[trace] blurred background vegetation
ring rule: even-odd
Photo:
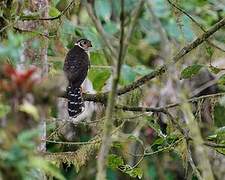
[[[97,171],[96,166],[97,155],[100,145],[102,128],[105,116],[105,106],[100,103],[86,102],[86,110],[83,115],[73,122],[67,122],[68,117],[64,98],[58,98],[65,89],[67,83],[63,75],[62,69],[66,53],[74,44],[75,40],[84,37],[92,41],[93,48],[90,53],[91,64],[87,80],[84,85],[84,92],[92,94],[110,91],[113,68],[116,58],[112,58],[113,54],[117,57],[119,50],[120,28],[120,16],[121,8],[119,0],[50,0],[32,0],[28,1],[0,0],[0,7],[0,145],[0,179],[95,179]],[[215,179],[221,180],[225,178],[225,104],[224,93],[225,77],[224,73],[225,65],[225,29],[223,27],[208,40],[196,48],[178,62],[168,67],[168,71],[143,86],[116,98],[117,105],[122,105],[140,107],[164,107],[172,103],[167,112],[138,112],[128,111],[118,108],[114,110],[112,137],[113,141],[108,158],[107,173],[108,179],[148,179],[161,180],[204,179],[204,173],[209,167]],[[221,0],[125,0],[125,36],[131,32],[127,43],[128,47],[122,67],[119,88],[130,84],[143,76],[153,72],[160,65],[167,63],[181,48],[190,43],[220,20],[225,17],[225,2]],[[189,105],[173,105],[173,103],[186,101],[187,98],[191,98]],[[199,159],[198,154],[195,150],[203,147],[203,159]],[[181,132],[182,127],[190,135],[191,139]],[[193,134],[192,128],[200,131],[200,135]],[[199,140],[199,148],[195,143],[195,138]],[[205,163],[207,167],[200,167]]]

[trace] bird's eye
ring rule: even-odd
[[[83,43],[84,45],[88,43],[86,42],[85,40]]]

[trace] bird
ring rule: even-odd
[[[66,56],[64,63],[63,69],[68,82],[67,90],[66,90],[68,102],[68,111],[69,117],[75,118],[76,117],[82,113],[85,108],[82,96],[82,91],[81,86],[83,82],[87,76],[88,70],[90,66],[89,54],[88,53],[92,45],[91,41],[85,38],[82,38],[75,42],[74,46],[69,51]]]

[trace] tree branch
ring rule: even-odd
[[[210,147],[217,148],[225,148],[225,144],[217,144],[213,142],[205,141],[203,144]]]
[[[121,33],[120,36],[120,46],[118,60],[116,68],[115,76],[113,78],[111,91],[109,94],[109,98],[107,103],[106,116],[104,123],[103,135],[102,142],[98,157],[97,164],[97,174],[96,179],[99,180],[105,180],[106,178],[106,166],[108,154],[111,144],[111,134],[113,126],[113,121],[112,119],[114,106],[115,104],[115,100],[117,88],[121,72],[121,68],[123,63],[124,57],[123,59],[124,47],[124,17],[125,19],[124,10],[124,0],[121,0],[121,5],[120,24]]]
[[[135,106],[130,106],[120,105],[116,105],[115,108],[118,109],[125,111],[129,111],[140,112],[159,112],[166,113],[165,110],[165,108],[163,107],[155,107],[157,108],[151,107]]]
[[[200,170],[201,170],[202,176],[203,179],[214,180],[214,178],[209,160],[207,154],[206,148],[203,146],[204,144],[203,138],[202,138],[200,130],[198,123],[195,118],[192,112],[190,104],[186,103],[184,103],[181,107],[181,109],[183,113],[189,133],[192,138],[193,146],[196,158],[197,164]],[[182,94],[181,97],[185,101],[186,101],[184,96]]]
[[[49,39],[54,37],[56,36],[50,36],[46,33],[42,32],[34,31],[27,29],[21,29],[15,26],[13,28],[17,31],[21,33],[21,32],[24,33],[33,33],[41,36]]]
[[[121,109],[125,111],[143,112],[161,112],[167,114],[167,110],[173,108],[174,108],[181,105],[185,103],[196,102],[203,99],[214,98],[220,97],[225,95],[225,93],[217,93],[215,94],[205,95],[198,97],[191,98],[187,100],[187,102],[174,103],[166,105],[167,106],[155,107],[151,107],[135,106],[118,105],[116,105],[116,109]]]
[[[65,152],[49,153],[45,153],[43,154],[46,159],[59,162],[68,162],[69,165],[72,161],[74,163],[77,172],[79,171],[80,167],[84,166],[88,160],[92,157],[93,153],[94,155],[99,148],[101,139],[99,136],[96,136],[89,141],[89,143],[83,144],[81,148],[74,152]]]

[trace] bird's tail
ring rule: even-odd
[[[70,117],[75,117],[79,115],[83,111],[84,107],[84,103],[82,97],[81,87],[73,87],[72,85],[68,85],[67,89],[68,103],[68,113]]]

